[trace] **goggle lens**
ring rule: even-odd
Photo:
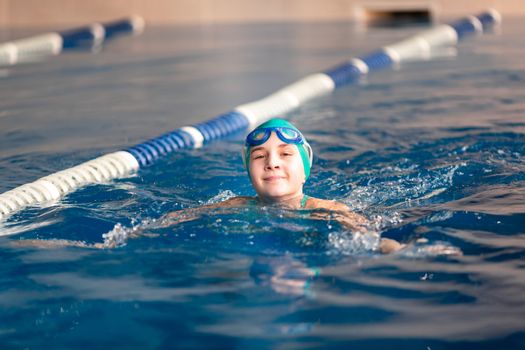
[[[288,140],[293,141],[293,140],[297,140],[300,136],[300,135],[296,130],[289,128],[281,128],[277,131],[280,131],[282,136]]]
[[[264,129],[259,129],[257,130],[253,130],[255,131],[250,134],[250,139],[255,142],[262,141],[265,139],[267,131]]]

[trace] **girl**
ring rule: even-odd
[[[366,233],[369,222],[362,216],[352,212],[345,204],[332,200],[327,200],[311,197],[303,193],[303,187],[310,174],[313,156],[312,149],[303,135],[294,125],[285,120],[274,118],[260,125],[247,135],[243,150],[243,160],[251,182],[257,194],[255,197],[235,197],[217,204],[207,205],[196,208],[178,211],[167,214],[163,219],[163,224],[168,225],[196,219],[201,214],[212,208],[242,207],[257,205],[265,205],[278,206],[286,209],[309,210],[311,218],[321,220],[336,220],[350,230]],[[378,248],[383,253],[389,253],[400,249],[403,246],[394,240],[382,238]]]

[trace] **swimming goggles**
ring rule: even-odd
[[[263,144],[270,138],[272,131],[274,131],[281,141],[290,144],[304,144],[304,138],[302,134],[297,130],[292,128],[286,127],[268,127],[266,128],[262,128],[256,129],[249,133],[246,139],[246,145],[251,147],[256,146]]]

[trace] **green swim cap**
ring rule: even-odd
[[[299,134],[299,139],[287,139],[288,135],[279,134],[276,130],[270,130],[271,132],[275,132],[280,139],[285,142],[291,144],[295,144],[298,150],[302,160],[305,176],[307,180],[309,176],[313,158],[313,153],[311,148],[306,139],[298,129],[292,124],[286,120],[277,118],[273,118],[258,126],[247,136],[243,152],[243,160],[249,176],[249,163],[250,159],[249,155],[251,148],[249,139],[253,132],[257,130],[279,128],[287,128],[295,130]],[[269,138],[270,134],[267,135]]]

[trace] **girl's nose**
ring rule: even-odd
[[[277,169],[280,167],[279,158],[279,157],[270,153],[267,158],[266,167],[268,169]]]

